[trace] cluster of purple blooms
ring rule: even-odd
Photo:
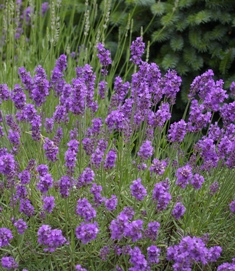
[[[30,219],[38,209],[31,197],[30,189],[36,179],[36,188],[41,197],[41,217],[52,214],[57,199],[49,193],[59,191],[62,201],[68,202],[72,195],[79,195],[75,211],[80,223],[75,230],[75,236],[85,245],[93,241],[98,243],[101,239],[98,234],[101,230],[99,208],[106,207],[102,214],[111,217],[107,224],[110,241],[116,243],[128,242],[127,246],[113,246],[116,255],[128,255],[131,267],[127,270],[134,271],[149,270],[159,264],[161,250],[155,245],[161,223],[149,220],[145,225],[145,216],[149,216],[149,209],[141,210],[141,220],[135,210],[150,200],[156,215],[172,206],[172,218],[176,224],[185,215],[186,209],[181,198],[175,199],[171,188],[173,184],[166,175],[172,170],[175,174],[175,184],[183,190],[191,183],[191,189],[200,190],[205,180],[198,170],[209,171],[221,164],[229,168],[235,167],[235,127],[233,123],[235,118],[235,102],[223,104],[228,97],[223,87],[223,80],[213,81],[213,72],[209,70],[194,80],[190,88],[189,97],[191,101],[188,121],[182,120],[169,124],[171,116],[171,107],[175,102],[176,96],[180,89],[181,79],[174,71],[168,71],[163,77],[156,64],[142,61],[145,46],[141,38],[137,38],[131,45],[131,60],[139,69],[132,75],[131,82],[124,82],[118,75],[114,80],[114,93],[111,97],[107,115],[102,118],[95,117],[98,107],[96,91],[97,86],[100,99],[108,98],[107,83],[105,79],[108,73],[108,66],[112,64],[110,53],[100,42],[97,46],[98,56],[102,67],[101,73],[104,80],[96,83],[96,75],[91,66],[87,64],[83,67],[76,67],[76,75],[71,84],[65,83],[64,74],[67,67],[67,55],[60,55],[49,79],[41,65],[35,68],[35,76],[31,76],[24,67],[19,68],[19,75],[22,85],[16,84],[11,91],[6,84],[0,84],[0,104],[11,99],[16,110],[16,114],[3,116],[0,110],[0,137],[6,137],[10,144],[10,150],[0,147],[0,174],[5,180],[1,182],[0,189],[11,188],[13,192],[10,199],[10,207],[19,206],[19,214],[28,219],[12,218],[12,231],[8,228],[0,228],[0,247],[9,247],[14,231],[22,236],[29,227]],[[113,172],[119,178],[116,165],[119,155],[119,145],[115,135],[122,135],[124,143],[128,145],[132,136],[142,128],[144,123],[147,127],[146,134],[135,150],[135,157],[140,174],[147,172],[152,180],[157,178],[152,190],[152,197],[148,197],[148,190],[150,186],[143,177],[136,176],[129,186],[130,202],[134,200],[136,208],[126,207],[116,215],[115,211],[122,202],[112,190],[108,191],[109,199],[101,195],[110,187],[105,176],[111,179]],[[167,248],[167,260],[173,262],[173,270],[191,270],[195,264],[205,265],[211,262],[216,262],[223,250],[218,246],[208,248],[203,240],[197,237],[186,236],[176,245]],[[173,150],[178,149],[187,134],[201,131],[210,124],[207,135],[202,137],[193,147],[193,154],[186,165],[181,165],[180,151],[175,165],[164,157],[155,157],[155,132],[167,131],[165,140]],[[30,124],[32,139],[43,143],[44,154],[49,164],[39,164],[36,168],[36,160],[31,160],[26,168],[22,170],[16,159],[24,133],[20,127],[21,122]],[[38,243],[43,246],[45,252],[53,252],[64,245],[69,243],[61,231],[43,223],[37,231]],[[72,114],[79,120],[70,132],[70,139],[67,143],[67,149],[64,153],[64,166],[66,171],[56,183],[52,176],[51,166],[59,162],[59,154],[63,149],[64,125],[70,125]],[[50,118],[45,118],[42,112],[38,113],[45,102],[52,89],[59,102]],[[2,267],[9,270],[19,267],[13,257],[5,256],[1,258]],[[86,112],[93,116],[89,127],[81,131],[76,127],[82,127]],[[219,127],[218,123],[211,124],[213,112],[221,113],[223,128]],[[218,271],[235,270],[234,258],[232,263],[224,263],[218,267]],[[106,261],[111,250],[111,246],[104,246],[100,252],[101,260]],[[209,188],[211,196],[219,190],[219,182],[214,182]],[[145,240],[150,243],[144,255],[138,245]],[[24,11],[24,19],[30,23],[31,9]],[[235,199],[228,206],[231,212],[235,214]],[[75,265],[76,271],[87,271],[80,265]],[[45,14],[48,5],[44,2],[42,14]],[[233,96],[235,92],[235,82],[230,87]],[[82,154],[89,162],[88,166],[83,163]],[[91,198],[85,198],[87,190]],[[123,270],[118,265],[115,270]],[[116,139],[108,141],[108,137]],[[32,104],[27,102],[31,98]],[[201,158],[198,162],[197,155]],[[100,179],[103,183],[101,187]]]

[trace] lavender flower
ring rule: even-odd
[[[131,191],[131,195],[137,199],[137,200],[142,201],[147,194],[147,192],[145,188],[141,183],[141,179],[139,177],[138,179],[133,181],[131,186],[130,187]]]
[[[16,227],[19,234],[24,234],[25,230],[28,228],[27,223],[22,219],[17,220],[15,223],[14,221],[14,226]]]
[[[76,271],[87,271],[87,269],[81,267],[83,266],[79,265],[76,265],[75,267]]]
[[[124,229],[124,235],[125,237],[129,237],[133,240],[131,241],[134,242],[141,239],[142,238],[143,226],[143,221],[139,219],[140,220],[131,221],[133,222],[128,223]]]
[[[11,98],[15,105],[16,109],[22,110],[24,107],[26,103],[26,96],[23,91],[23,90],[19,84],[16,84],[11,94]]]
[[[62,198],[67,198],[69,195],[70,190],[72,186],[71,179],[69,176],[62,176],[60,180],[59,179],[59,183],[60,193]]]
[[[91,164],[93,164],[97,170],[99,168],[103,159],[104,152],[99,148],[97,147],[95,151],[91,156]]]
[[[2,257],[1,261],[2,267],[9,270],[18,268],[18,264],[17,263],[13,257]]]
[[[99,82],[98,87],[98,92],[101,99],[104,99],[105,98],[105,94],[107,91],[107,82],[103,80],[104,81]]]
[[[201,188],[201,187],[204,182],[204,177],[198,174],[197,174],[193,175],[193,176],[191,180],[191,184],[194,188],[195,189],[197,190]]]
[[[42,245],[46,246],[46,248],[44,248],[44,251],[54,252],[58,247],[62,246],[67,243],[67,241],[65,237],[63,235],[61,230],[55,229],[52,230],[50,226],[48,225],[42,225],[38,230],[37,234],[38,238],[38,243]]]
[[[112,169],[115,165],[116,160],[117,158],[117,154],[115,150],[112,149],[107,153],[106,158],[104,165],[104,168],[107,169]]]
[[[98,206],[104,201],[104,199],[101,194],[102,188],[102,186],[98,185],[95,183],[93,183],[91,189],[90,188],[90,193],[92,193],[94,197],[94,201],[97,207]]]
[[[77,201],[76,214],[80,215],[81,217],[85,219],[86,222],[88,222],[92,220],[92,219],[96,217],[96,212],[95,210],[86,198],[82,198]]]
[[[110,250],[109,246],[105,246],[100,249],[100,254],[99,255],[102,260],[105,261],[107,260],[107,257],[110,252]]]
[[[141,56],[143,55],[145,47],[145,43],[142,41],[142,37],[137,37],[135,41],[133,41],[130,47],[131,55],[130,61],[132,61],[135,65],[139,65],[141,62]]]
[[[153,222],[149,222],[148,224],[148,228],[146,229],[144,233],[145,237],[149,238],[152,241],[156,241],[158,233],[158,228],[159,230],[160,224],[158,222],[154,221]]]
[[[53,210],[55,206],[55,198],[52,196],[48,196],[43,198],[43,204],[44,202],[43,207],[44,211],[49,212],[47,213],[51,213]]]
[[[146,140],[141,146],[139,152],[137,153],[140,158],[144,160],[146,160],[152,156],[153,152],[153,148],[151,144],[151,141]]]
[[[235,200],[233,201],[229,204],[230,209],[232,213],[235,213]]]
[[[51,175],[52,174],[46,173],[45,175],[41,176],[39,176],[39,180],[40,179],[36,186],[38,190],[42,193],[47,193],[50,188],[52,188],[53,184],[53,179]]]
[[[57,156],[57,155],[59,151],[58,147],[54,144],[55,143],[48,138],[45,138],[45,142],[43,146],[43,147],[45,151],[46,158],[50,161],[54,162],[58,159]]]
[[[165,210],[171,199],[171,196],[169,192],[168,193],[169,188],[168,185],[168,181],[163,181],[165,182],[162,182],[155,184],[152,195],[152,199],[155,201],[157,201],[157,209],[160,210]]]
[[[174,208],[172,212],[173,217],[177,220],[179,220],[184,214],[186,210],[185,206],[180,202],[177,202],[175,206],[174,207]]]
[[[27,216],[30,217],[34,215],[34,207],[31,203],[29,199],[25,198],[27,199],[22,198],[21,197],[20,202],[19,212],[23,213]]]
[[[113,211],[115,210],[117,206],[118,200],[116,196],[117,195],[112,195],[110,199],[106,199],[105,202],[105,207],[106,207],[108,211]]]
[[[110,52],[103,47],[105,46],[101,43],[98,43],[97,47],[98,51],[98,54],[97,55],[99,59],[102,66],[106,67],[112,63],[112,61],[110,57]]]
[[[192,172],[192,168],[188,165],[182,167],[177,169],[176,176],[177,177],[176,184],[182,188],[185,188],[187,185],[189,181],[192,177],[193,176]]]
[[[172,123],[168,132],[168,138],[170,142],[176,142],[181,143],[183,140],[185,136],[187,131],[186,130],[186,126],[187,128],[186,122],[184,120],[180,120],[179,122]]]
[[[18,176],[20,180],[22,185],[25,185],[30,183],[30,180],[31,176],[29,171],[27,170],[23,170],[22,172],[18,174]]]
[[[98,227],[98,223],[96,222],[92,223],[81,223],[81,225],[77,227],[75,233],[77,238],[81,240],[83,244],[86,244],[91,241],[96,239],[96,237],[99,231]]]
[[[79,188],[83,186],[85,186],[93,182],[94,180],[95,174],[92,169],[88,168],[85,168],[83,172],[81,174],[78,179],[77,187]]]
[[[120,213],[116,219],[111,221],[109,228],[111,232],[111,237],[113,240],[118,239],[116,240],[121,240],[121,239],[124,235],[124,231],[128,225],[128,216],[126,214],[122,213]]]
[[[0,228],[0,247],[8,246],[10,244],[10,240],[14,238],[13,237],[11,230],[10,230],[6,228]]]
[[[134,247],[130,252],[130,258],[129,262],[134,265],[134,268],[131,268],[128,270],[133,271],[138,271],[136,270],[142,271],[147,270],[147,262],[144,256],[139,248],[140,247]]]
[[[147,248],[148,260],[149,263],[151,264],[155,264],[159,263],[160,259],[159,261],[160,252],[161,250],[157,247],[155,245],[151,245],[151,246]]]
[[[161,161],[155,158],[154,158],[152,162],[152,164],[149,169],[151,173],[153,172],[158,175],[163,175],[163,174],[165,171],[166,165],[167,167],[167,162],[164,160]]]
[[[0,104],[1,104],[3,100],[9,100],[10,96],[10,93],[7,85],[5,84],[0,84]]]
[[[233,258],[233,262],[231,263],[224,263],[218,266],[217,271],[225,271],[229,270],[234,271],[235,269],[235,258]]]

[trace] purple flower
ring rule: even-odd
[[[137,199],[137,200],[142,201],[147,194],[147,192],[145,188],[141,183],[141,179],[139,177],[138,179],[133,181],[131,186],[130,187],[131,191],[131,195]]]
[[[53,210],[55,206],[55,198],[52,196],[48,196],[43,198],[43,204],[44,202],[43,207],[44,211],[48,211],[46,212],[51,213]]]
[[[39,174],[39,175],[43,177],[44,176],[48,173],[48,166],[43,164],[39,165],[38,164],[37,171]]]
[[[168,247],[167,252],[167,260],[174,261],[174,263],[173,267],[175,271],[179,270],[183,270],[182,267],[185,270],[190,270],[193,263],[201,263],[204,265],[208,263],[209,262],[213,262],[217,260],[220,256],[222,250],[219,246],[208,249],[206,246],[202,239],[195,237],[186,236],[181,240],[179,245]]]
[[[167,162],[164,160],[161,161],[155,158],[154,158],[152,162],[152,164],[149,169],[151,173],[152,172],[153,172],[158,175],[163,175],[163,174],[165,171],[166,165],[167,167]]]
[[[79,265],[76,265],[75,267],[76,271],[87,271],[87,269],[81,267],[83,266]]]
[[[201,187],[204,182],[204,177],[198,174],[197,174],[193,175],[193,176],[191,180],[191,185],[195,188],[193,189],[197,189],[197,190],[201,188]]]
[[[62,176],[60,180],[59,179],[59,183],[60,193],[62,198],[67,198],[69,196],[69,192],[72,186],[71,179],[69,176]]]
[[[55,162],[57,159],[58,161],[57,155],[59,151],[58,147],[54,144],[55,143],[48,138],[45,138],[45,142],[43,146],[43,147],[45,151],[46,158],[50,161]]]
[[[1,104],[3,100],[9,100],[10,96],[10,93],[7,85],[5,84],[0,84],[0,104]]]
[[[216,180],[215,182],[213,182],[209,189],[210,189],[210,195],[214,195],[218,190],[219,188],[219,184]]]
[[[97,170],[99,168],[103,159],[104,152],[97,147],[95,151],[91,156],[91,164],[93,164]]]
[[[95,183],[93,183],[91,189],[90,188],[90,193],[92,193],[94,197],[94,201],[97,207],[98,206],[104,201],[104,199],[101,194],[102,188],[102,186],[98,185]]]
[[[115,165],[115,164],[117,157],[117,152],[114,150],[112,149],[107,153],[106,158],[104,165],[104,168],[107,169],[112,169]]]
[[[2,257],[1,261],[2,267],[9,270],[18,268],[18,265],[13,257]]]
[[[50,188],[52,188],[53,184],[53,179],[51,175],[52,174],[47,173],[43,176],[39,176],[39,180],[40,179],[36,186],[38,190],[42,193],[47,193]]]
[[[92,169],[88,168],[85,168],[83,172],[80,175],[78,179],[78,183],[77,184],[78,188],[84,186],[85,186],[93,182],[94,180],[95,174]]]
[[[47,2],[43,2],[41,6],[41,13],[43,17],[49,8],[49,3]]]
[[[14,226],[16,227],[19,234],[24,234],[25,230],[28,228],[27,223],[22,219],[17,220],[15,223],[14,221]]]
[[[116,196],[117,195],[112,195],[110,199],[106,199],[105,202],[105,207],[106,207],[108,211],[113,211],[115,210],[117,206],[118,200]]]
[[[160,259],[159,261],[160,252],[161,250],[157,247],[155,245],[151,245],[151,246],[147,248],[148,260],[149,263],[151,264],[155,264],[159,263]]]
[[[23,170],[22,172],[18,174],[18,176],[20,180],[22,185],[25,185],[30,183],[30,176],[31,178],[30,173],[28,170]]]
[[[158,222],[154,221],[153,222],[149,222],[148,224],[148,228],[146,229],[144,233],[146,235],[144,236],[148,238],[152,241],[156,241],[158,233],[158,228],[159,230],[160,224]]]
[[[82,141],[83,147],[87,155],[91,155],[93,153],[94,149],[94,140],[93,140],[90,138],[84,138]]]
[[[176,184],[182,188],[185,188],[189,182],[189,181],[193,176],[192,172],[192,168],[188,165],[182,167],[177,169],[176,176],[177,177]]]
[[[231,263],[223,263],[223,264],[218,266],[217,271],[229,271],[227,270],[234,271],[235,269],[235,258],[233,258],[233,262]]]
[[[112,63],[112,61],[110,57],[110,51],[105,49],[103,44],[102,43],[98,43],[97,47],[98,51],[98,54],[97,55],[99,59],[102,66],[106,67]]]
[[[131,55],[130,61],[132,61],[135,65],[139,65],[141,62],[141,56],[143,55],[145,47],[145,43],[142,41],[142,37],[137,37],[135,41],[133,41],[130,47]]]
[[[0,228],[0,247],[8,246],[10,244],[10,240],[14,238],[13,237],[11,230],[10,230],[6,228]]]
[[[154,150],[151,144],[153,142],[146,140],[141,146],[139,152],[137,153],[140,158],[144,160],[146,160],[152,156],[153,154],[153,150]]]
[[[110,250],[109,246],[105,246],[100,249],[100,254],[99,255],[102,260],[105,261],[107,260],[107,257],[110,252]]]
[[[25,198],[27,199],[22,198],[21,197],[20,202],[19,212],[23,213],[27,216],[29,217],[34,215],[34,207],[31,203],[29,199]]]
[[[175,204],[173,211],[172,209],[172,214],[175,219],[178,220],[183,216],[186,210],[185,206],[180,202],[177,202],[176,205]]]
[[[137,270],[141,271],[145,271],[147,267],[147,262],[144,256],[139,248],[140,247],[134,247],[130,252],[130,258],[129,262],[134,265],[134,268],[128,269],[131,271],[137,271]]]
[[[45,252],[50,251],[48,252],[53,252],[59,247],[67,243],[68,243],[66,239],[63,235],[61,230],[55,229],[52,230],[50,226],[48,225],[42,225],[38,230],[37,234],[38,238],[38,243],[47,247],[43,249]]]
[[[185,136],[187,131],[186,132],[187,125],[185,121],[184,120],[180,120],[179,122],[172,123],[168,132],[168,138],[170,142],[176,142],[181,143],[183,140]]]
[[[114,241],[115,239],[120,240],[124,235],[124,231],[125,229],[128,225],[128,216],[126,214],[122,213],[120,213],[116,219],[111,221],[109,228],[111,232],[111,237]]]
[[[160,84],[162,89],[162,93],[165,94],[166,98],[170,99],[170,102],[172,105],[175,104],[176,96],[177,94],[180,90],[180,86],[182,81],[181,77],[178,76],[175,70],[168,70],[167,72],[161,80]]]
[[[98,92],[101,99],[104,99],[105,98],[105,94],[107,91],[107,84],[108,84],[107,82],[103,80],[104,81],[99,82],[98,87]]]
[[[124,235],[125,237],[129,237],[133,240],[131,241],[134,242],[141,239],[142,238],[143,226],[143,221],[139,219],[140,220],[131,221],[133,222],[128,223],[124,229]]]
[[[157,201],[157,209],[161,211],[166,209],[171,199],[171,196],[169,192],[168,193],[169,188],[168,185],[168,181],[163,181],[165,182],[162,182],[155,184],[152,195],[152,199],[155,201]]]
[[[96,222],[92,223],[81,223],[81,225],[77,227],[75,233],[77,238],[81,240],[83,244],[86,244],[91,241],[96,239],[96,237],[99,231],[98,227],[98,223]]]
[[[0,158],[0,173],[5,175],[9,175],[13,173],[15,171],[16,163],[14,159],[14,156],[10,154],[4,154],[6,155],[1,155]]]
[[[86,222],[88,222],[92,220],[92,219],[96,217],[96,212],[95,210],[86,198],[82,198],[77,201],[76,214],[80,215],[81,217],[85,219]]]
[[[26,103],[26,96],[23,91],[23,90],[19,84],[16,84],[13,90],[12,89],[11,98],[15,105],[16,109],[22,110],[24,107]]]
[[[235,200],[233,201],[229,204],[230,209],[232,213],[235,213]]]

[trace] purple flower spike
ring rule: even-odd
[[[96,222],[92,223],[81,223],[81,225],[76,228],[76,237],[81,240],[83,244],[86,244],[95,239],[99,231],[98,227],[98,223]]]
[[[55,144],[55,143],[48,138],[46,138],[45,141],[45,143],[43,147],[45,151],[46,158],[50,161],[54,162],[58,160],[57,155],[59,151],[58,147]]]
[[[192,168],[188,165],[182,167],[177,169],[176,176],[177,177],[176,184],[182,188],[186,188],[186,187],[193,175],[192,172]]]
[[[106,199],[105,202],[105,207],[106,207],[108,211],[112,211],[116,209],[118,201],[117,197],[114,195],[112,195],[110,199]]]
[[[112,63],[112,61],[110,57],[110,51],[105,49],[103,44],[102,43],[98,43],[97,47],[98,51],[98,54],[97,55],[99,59],[102,66],[106,67]]]
[[[131,195],[137,199],[137,200],[142,201],[147,194],[147,192],[145,188],[141,183],[141,179],[139,177],[138,179],[133,181],[131,186],[130,187],[131,191]]]
[[[18,265],[13,257],[2,257],[1,261],[2,267],[8,270],[14,269],[18,268]]]
[[[153,150],[154,150],[151,144],[151,141],[146,140],[141,146],[139,152],[137,153],[140,158],[144,160],[146,160],[152,156],[153,154]]]
[[[27,223],[22,219],[20,219],[14,223],[15,228],[16,227],[19,234],[24,234],[25,230],[28,228]]]
[[[233,201],[229,204],[230,209],[232,213],[235,213],[235,200]]]
[[[185,206],[180,202],[177,202],[172,212],[173,217],[177,220],[179,220],[184,214],[186,210]]]
[[[46,196],[48,197],[44,197],[43,200],[44,205],[43,206],[44,211],[49,212],[47,213],[51,213],[53,210],[55,206],[55,198],[52,196]]]
[[[10,240],[14,238],[13,237],[11,230],[10,230],[6,228],[0,228],[0,247],[8,246],[10,244]]]
[[[160,249],[154,245],[151,246],[147,248],[148,258],[148,262],[151,264],[155,264],[159,263]]]
[[[86,198],[82,198],[84,199],[79,199],[77,202],[76,213],[81,216],[81,217],[85,219],[86,222],[88,222],[92,220],[92,219],[96,217],[96,212],[95,210]]]
[[[135,65],[139,65],[141,62],[141,56],[143,55],[145,47],[145,43],[142,41],[142,37],[138,37],[135,41],[133,41],[130,47],[131,55],[130,61],[132,61]]]
[[[79,265],[76,265],[75,267],[76,271],[87,271],[87,269],[81,267],[83,266]]]

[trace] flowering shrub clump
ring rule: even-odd
[[[143,271],[152,270],[234,270],[234,261],[229,263],[234,253],[235,185],[233,178],[235,163],[234,153],[235,143],[234,102],[228,101],[229,94],[224,90],[222,80],[213,80],[213,71],[209,70],[194,80],[189,91],[189,102],[183,119],[171,122],[171,113],[183,80],[171,69],[163,76],[156,64],[145,62],[142,58],[145,46],[143,39],[139,37],[131,45],[130,59],[132,75],[128,81],[109,72],[112,63],[111,54],[101,42],[97,43],[96,65],[87,64],[75,67],[74,78],[67,78],[67,70],[73,59],[64,54],[58,58],[49,76],[41,65],[37,66],[33,75],[23,67],[19,67],[19,82],[11,88],[6,83],[0,84],[0,102],[2,106],[0,113],[0,181],[1,203],[0,254],[2,268],[10,270],[32,270],[36,266],[41,270],[117,270]],[[30,20],[30,10],[24,13],[26,22]],[[48,5],[43,3],[42,15],[46,12]]]

